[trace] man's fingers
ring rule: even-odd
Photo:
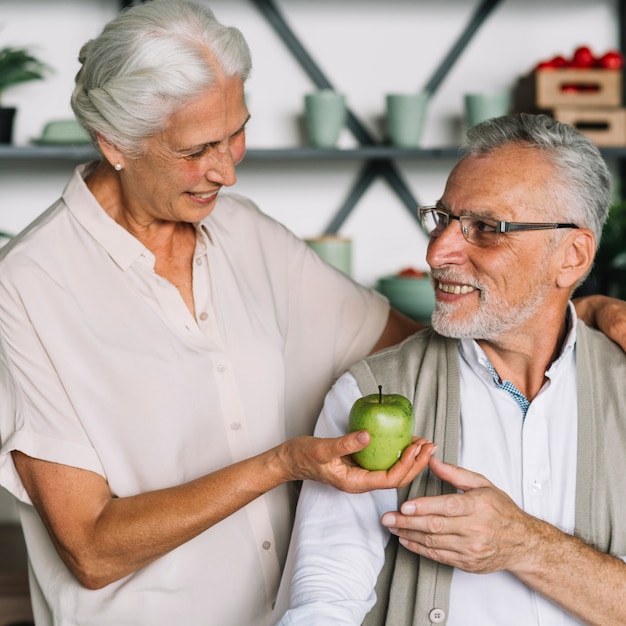
[[[439,478],[460,490],[465,491],[489,486],[492,484],[485,478],[479,474],[468,470],[442,461],[433,456],[429,462],[429,466],[432,472]]]

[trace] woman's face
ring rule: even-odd
[[[146,224],[161,221],[194,223],[204,218],[214,209],[218,193],[223,186],[233,185],[236,181],[235,167],[245,155],[245,128],[249,115],[244,98],[242,80],[232,77],[221,80],[195,101],[175,112],[166,131],[146,140],[144,155],[138,159],[125,159],[120,174],[123,197],[121,210],[132,215],[134,220]]]

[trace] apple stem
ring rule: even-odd
[[[379,395],[379,404],[382,404],[382,385],[378,385]]]

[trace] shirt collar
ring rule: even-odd
[[[570,300],[566,314],[566,321],[569,325],[569,329],[567,332],[560,355],[557,357],[549,367],[546,373],[547,376],[558,370],[561,364],[570,353],[572,353],[575,347],[576,339],[576,335],[577,317],[575,308],[572,302]]]
[[[198,224],[197,227],[198,232],[201,233],[202,238],[205,244],[215,245],[209,226],[203,221]]]
[[[63,199],[68,209],[85,230],[102,246],[117,265],[125,271],[136,261],[143,258],[154,264],[154,257],[145,246],[111,218],[97,201],[85,183],[85,179],[95,166],[96,161],[80,165],[76,168],[63,193]]]
[[[63,193],[63,199],[68,209],[85,230],[104,248],[115,263],[125,272],[135,262],[147,263],[154,268],[155,256],[144,245],[110,217],[98,202],[85,183],[85,178],[96,165],[96,161],[80,165],[76,168]],[[212,242],[210,231],[206,223],[195,224],[199,237],[205,245]]]
[[[493,377],[489,366],[491,365],[486,355],[478,343],[472,339],[460,339],[458,342],[460,355],[472,369],[478,372],[488,380],[493,381]],[[546,372],[546,377],[553,377],[558,371],[566,356],[572,353],[574,349],[576,341],[576,329],[577,317],[575,308],[571,300],[566,311],[566,320],[569,326],[561,351],[558,357],[551,363]]]

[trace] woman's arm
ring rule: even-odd
[[[591,295],[579,298],[573,300],[578,317],[584,321],[587,325],[598,329],[620,346],[626,352],[626,302],[621,300],[602,295]]]
[[[399,343],[406,338],[411,335],[427,327],[411,319],[393,308],[390,308],[387,323],[378,341],[370,353],[376,352],[382,349]]]
[[[97,589],[128,575],[193,538],[263,494],[286,481],[312,479],[353,493],[406,485],[427,465],[433,446],[422,440],[415,441],[389,471],[367,472],[351,462],[349,455],[364,448],[369,441],[369,435],[363,431],[336,438],[299,437],[288,441],[268,451],[182,485],[129,497],[115,498],[104,478],[93,472],[30,457],[18,451],[12,453],[16,469],[62,560],[83,586]]]

